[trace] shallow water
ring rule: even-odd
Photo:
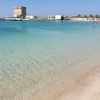
[[[51,97],[61,88],[66,84],[65,79],[68,81],[73,80],[82,73],[83,70],[87,71],[87,65],[93,63],[99,63],[99,60],[97,60],[100,56],[100,24],[95,24],[92,22],[84,23],[86,22],[82,22],[50,21],[15,21],[17,22],[11,21],[0,21],[0,100],[34,100],[32,99],[39,100],[51,100]],[[95,26],[95,28],[92,27]],[[91,68],[91,66],[88,67]]]

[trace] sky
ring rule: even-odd
[[[0,17],[9,16],[13,16],[13,8],[18,5],[25,6],[27,7],[27,14],[30,15],[44,16],[47,15],[58,15],[58,14],[71,16],[72,15],[83,14],[81,15],[88,14],[100,14],[100,0],[0,0]]]

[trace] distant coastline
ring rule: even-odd
[[[93,17],[95,18],[87,17],[89,18],[81,17],[71,17],[67,18],[65,17],[62,19],[48,19],[44,17],[45,18],[32,18],[34,19],[21,18],[10,17],[6,17],[4,18],[0,18],[0,21],[40,21],[38,20],[43,21],[54,21],[58,20],[71,21],[77,21],[81,22],[79,21],[86,22],[100,22],[100,18],[97,18]]]
[[[100,22],[100,15],[99,14],[93,15],[94,14],[87,15],[83,15],[79,14],[75,16],[68,16],[64,14],[65,15],[55,15],[57,14],[53,15],[48,15],[43,17],[39,16],[41,17],[34,15],[28,15],[27,12],[27,7],[23,6],[15,6],[13,9],[13,16],[6,17],[0,18],[0,21],[32,21],[36,20],[34,21],[39,20],[47,20],[51,21],[55,20],[53,21],[58,20],[73,21],[83,21],[88,22],[86,21],[91,22],[91,21],[96,22]]]

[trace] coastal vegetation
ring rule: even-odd
[[[93,15],[94,14],[86,15],[87,14],[83,15],[79,14],[75,16],[61,15],[60,14],[61,18],[60,20],[70,20],[77,21],[75,20],[80,21],[87,21],[85,20],[90,21],[88,20],[93,21],[95,20],[100,21],[100,15],[99,14]],[[41,17],[35,15],[33,16],[27,16],[23,18],[21,17],[23,16],[19,17],[9,17],[5,18],[7,17],[1,18],[0,19],[1,21],[6,20],[16,21],[21,20],[21,21],[24,20],[56,20],[58,19],[54,19],[56,18],[54,17],[58,15],[53,16]]]
[[[83,15],[79,14],[76,16],[72,16],[73,19],[73,17],[80,18],[100,18],[100,15],[96,14],[96,15],[91,14],[89,15]]]

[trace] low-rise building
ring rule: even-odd
[[[54,16],[46,16],[45,18],[49,20],[61,20],[62,19],[62,15],[56,15]]]
[[[48,20],[55,20],[55,16],[46,16],[45,18]]]
[[[62,19],[62,15],[56,15],[55,18],[55,20],[61,20]]]
[[[35,16],[26,16],[26,19],[31,20],[35,19]]]

